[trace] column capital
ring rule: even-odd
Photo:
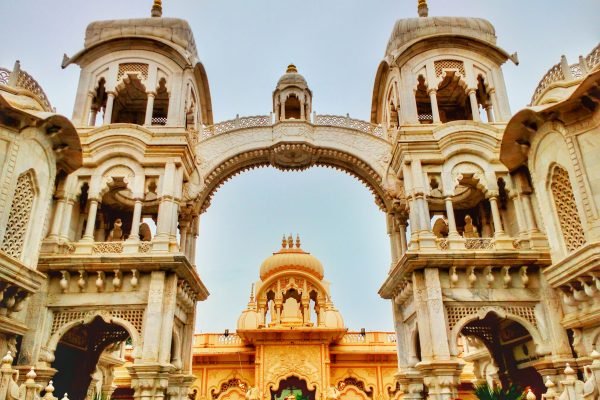
[[[107,90],[106,92],[107,96],[110,96],[115,97],[116,95],[116,90]]]
[[[476,88],[470,88],[470,87],[466,89],[466,91],[467,95],[471,95],[472,93],[475,94],[477,90]]]
[[[427,90],[428,95],[437,94],[437,88],[431,88]]]
[[[499,196],[499,192],[494,190],[495,191],[488,191],[485,196],[488,200],[492,199],[496,200]]]
[[[156,97],[157,93],[154,91],[147,91],[146,93],[148,97]]]

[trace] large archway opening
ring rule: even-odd
[[[325,269],[325,279],[330,282],[333,300],[344,318],[346,326],[359,332],[363,327],[369,330],[393,331],[393,323],[389,311],[389,303],[378,296],[377,291],[389,268],[390,254],[385,215],[374,201],[373,193],[354,177],[329,168],[317,167],[301,171],[281,171],[274,168],[261,168],[236,176],[216,191],[206,212],[202,214],[197,256],[198,268],[208,287],[227,288],[223,290],[213,290],[210,297],[199,305],[197,332],[222,332],[226,329],[233,331],[238,317],[248,302],[252,283],[257,281],[261,262],[279,248],[282,234],[300,233],[303,248],[321,260]]]
[[[63,334],[58,343],[55,352],[55,359],[51,366],[58,371],[53,378],[53,382],[56,393],[68,393],[70,400],[82,400],[86,398],[101,397],[106,397],[106,393],[102,393],[102,387],[107,385],[104,379],[111,375],[102,372],[123,364],[124,346],[130,337],[129,332],[122,326],[104,321],[105,320],[98,316],[88,323],[75,325]]]
[[[461,329],[459,341],[463,354],[463,358],[467,361],[473,363],[474,374],[478,379],[477,383],[506,388],[513,384],[522,388],[530,387],[537,395],[541,395],[545,390],[543,379],[532,365],[539,358],[536,351],[536,346],[532,335],[524,325],[513,319],[500,316],[494,312],[489,312],[484,318],[471,321]]]
[[[316,390],[309,390],[308,386],[306,381],[295,376],[291,376],[281,381],[277,390],[271,389],[270,395],[271,400],[285,400],[289,399],[316,400]]]

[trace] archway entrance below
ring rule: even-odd
[[[316,390],[309,390],[306,381],[295,376],[290,376],[280,382],[278,390],[275,391],[271,388],[271,400],[315,400],[316,396],[315,395]]]
[[[486,376],[485,372],[480,374],[481,381],[500,385],[505,388],[511,385],[516,385],[522,388],[530,387],[536,393],[542,394],[545,390],[542,377],[532,365],[538,357],[535,348],[535,344],[529,331],[520,323],[508,318],[502,318],[491,311],[483,319],[472,321],[463,327],[461,334],[471,346],[470,352],[481,354],[475,359],[471,360],[468,353],[464,358],[482,367],[482,371],[493,370],[494,376]],[[487,351],[487,355],[478,348],[478,344],[482,345]]]
[[[55,353],[55,360],[51,366],[58,371],[52,380],[57,393],[68,393],[71,400],[82,400],[86,398],[89,390],[95,391],[91,385],[99,360],[103,353],[116,353],[130,336],[126,329],[116,324],[106,323],[101,317],[96,317],[90,323],[74,326],[63,335],[57,346]]]

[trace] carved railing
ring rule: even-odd
[[[37,81],[29,74],[25,71],[21,70],[17,62],[15,71],[18,75],[13,83],[12,83],[15,87],[27,90],[33,94],[42,104],[47,111],[51,111],[52,107],[45,93]],[[0,68],[0,84],[8,85],[11,81],[11,76],[14,72],[4,68]]]
[[[234,333],[224,334],[217,334],[212,333],[208,334],[199,334],[194,336],[193,345],[195,347],[205,348],[207,347],[236,346],[240,346],[244,344],[240,336]]]
[[[440,238],[436,239],[436,244],[439,250],[448,250],[449,248],[449,243],[447,238]]]
[[[531,104],[534,104],[539,98],[546,88],[556,82],[575,79],[579,79],[585,76],[588,72],[593,70],[596,66],[600,64],[600,45],[597,45],[585,58],[581,57],[582,62],[569,65],[565,59],[551,67],[538,84],[531,100]]]
[[[495,248],[492,238],[466,238],[465,241],[465,248],[468,250],[491,250]]]
[[[397,339],[396,334],[389,332],[348,332],[342,337],[341,343],[346,344],[353,344],[357,345],[377,343],[382,344],[395,344]]]
[[[42,386],[37,384],[34,380],[38,377],[33,368],[27,373],[25,381],[20,386],[17,382],[18,371],[12,368],[13,357],[10,351],[2,358],[0,364],[0,400],[40,400],[40,392]],[[45,393],[41,400],[58,400],[53,396],[54,388],[51,381],[44,389]],[[66,392],[63,399],[68,399]]]
[[[559,392],[556,390],[557,386],[550,377],[546,377],[545,385],[547,389],[546,393],[541,396],[542,399],[549,400],[595,400],[600,398],[600,353],[594,350],[591,355],[592,361],[591,365],[584,366],[583,371],[583,381],[579,380],[576,371],[567,363],[563,372],[565,379],[560,381],[562,391]]]
[[[271,115],[258,115],[260,116],[237,117],[234,119],[221,122],[214,125],[204,127],[202,133],[202,139],[204,139],[217,135],[240,129],[271,126],[272,124],[272,119]]]
[[[123,242],[95,242],[92,248],[92,254],[118,254],[123,253],[124,246]]]
[[[221,122],[214,125],[204,127],[202,131],[201,139],[206,139],[210,137],[240,129],[273,126],[272,115],[258,115],[260,116],[238,117],[234,119]],[[381,138],[385,137],[385,130],[381,125],[377,125],[361,120],[350,118],[347,114],[346,116],[326,115],[320,115],[314,114],[312,123],[316,126],[327,126],[340,127],[352,129]]]
[[[330,126],[348,128],[357,130],[367,134],[373,135],[377,137],[383,138],[385,133],[383,128],[381,125],[377,125],[361,120],[350,118],[349,115],[344,116],[328,115],[319,115],[315,114],[313,120],[313,124],[319,126]]]

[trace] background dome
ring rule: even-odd
[[[296,247],[294,247],[294,242],[291,234],[287,239],[283,238],[282,243],[282,248],[277,252],[263,261],[260,268],[260,278],[263,282],[270,276],[277,272],[285,270],[297,270],[309,272],[320,280],[324,277],[324,270],[321,262],[315,257],[300,248],[300,240],[298,236],[296,239]]]

